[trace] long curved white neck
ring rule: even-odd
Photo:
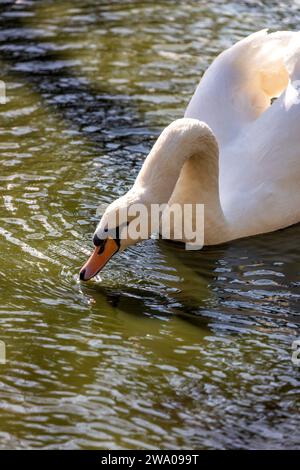
[[[204,204],[205,244],[212,244],[219,243],[228,239],[227,232],[227,224],[221,207],[219,195],[219,155],[217,142],[211,129],[204,123],[196,119],[184,118],[173,122],[163,131],[147,157],[132,189],[143,192],[143,198],[146,203],[158,204],[169,203],[190,204],[195,203]]]
[[[203,123],[195,119],[186,119],[177,120],[170,124],[161,134],[147,157],[135,182],[134,187],[144,188],[151,203],[167,203],[173,192],[181,171],[186,161],[191,157],[200,153],[204,153],[205,150],[218,156],[218,150],[217,143],[211,130]]]

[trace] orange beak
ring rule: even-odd
[[[80,272],[80,279],[86,281],[93,277],[103,269],[106,264],[111,258],[119,249],[118,245],[112,238],[107,238],[100,246],[96,246],[93,253],[81,269]]]

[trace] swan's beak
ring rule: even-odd
[[[118,243],[110,238],[106,238],[100,246],[96,246],[94,251],[90,257],[81,269],[80,272],[80,280],[87,281],[93,277],[103,269],[106,264],[111,258],[119,249]]]

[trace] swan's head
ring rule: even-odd
[[[85,281],[90,279],[100,272],[111,258],[118,252],[122,251],[129,246],[133,245],[142,240],[150,237],[150,231],[148,234],[148,219],[145,225],[147,230],[141,231],[137,226],[137,220],[136,213],[139,206],[146,208],[141,193],[134,190],[134,188],[128,192],[128,193],[116,200],[107,207],[94,233],[93,237],[94,251],[88,260],[80,270],[80,279]]]

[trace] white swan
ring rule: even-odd
[[[300,100],[298,91],[300,76],[300,33],[280,32],[269,34],[264,30],[253,34],[233,46],[218,56],[204,75],[186,110],[184,118],[173,122],[163,131],[145,161],[132,189],[126,194],[110,205],[100,221],[94,236],[95,251],[80,272],[81,279],[87,280],[100,271],[113,254],[139,240],[112,238],[106,233],[108,220],[122,207],[129,207],[136,202],[148,206],[153,203],[203,203],[205,207],[204,245],[217,244],[239,238],[272,231],[300,222]],[[276,100],[271,106],[271,101],[275,96]]]

